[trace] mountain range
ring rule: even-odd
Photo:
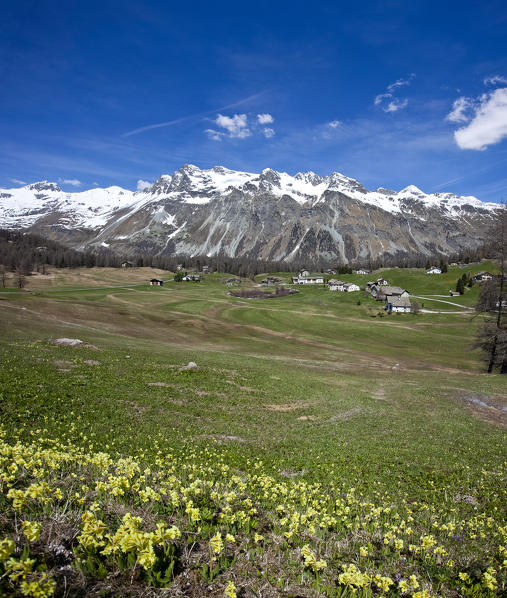
[[[171,175],[163,175],[151,186],[136,192],[115,186],[71,193],[62,191],[56,183],[43,181],[11,189],[0,189],[0,227],[36,232],[76,249],[110,251],[127,256],[143,252],[162,255],[224,255],[274,261],[319,260],[358,263],[385,256],[452,254],[477,247],[484,242],[499,204],[482,202],[474,197],[443,193],[426,194],[412,184],[399,192],[383,188],[370,191],[357,181],[338,173],[322,177],[312,172],[299,173],[294,176],[268,169],[259,174],[230,170],[220,166],[205,170],[192,165],[185,165]]]

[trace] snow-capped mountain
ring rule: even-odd
[[[63,192],[55,183],[44,181],[12,189],[0,189],[0,226],[4,228],[27,229],[61,241],[72,247],[93,249],[106,248],[126,255],[144,251],[163,254],[213,255],[218,253],[271,260],[335,258],[345,262],[399,253],[448,254],[481,244],[498,204],[484,203],[473,197],[460,197],[451,193],[426,194],[413,185],[398,192],[382,188],[371,192],[355,180],[338,173],[323,177],[311,172],[299,173],[294,176],[265,168],[260,174],[234,171],[219,166],[204,171],[193,165],[186,165],[171,175],[162,175],[151,187],[135,192],[114,186],[72,193]]]

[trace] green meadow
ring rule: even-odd
[[[432,276],[415,269],[388,269],[368,275],[327,275],[363,285],[381,276],[418,297],[421,313],[388,315],[368,294],[331,292],[322,286],[297,287],[297,294],[263,299],[233,298],[226,273],[205,274],[201,283],[172,281],[173,274],[149,268],[52,270],[48,276],[30,276],[25,291],[0,293],[0,384],[1,440],[0,594],[16,596],[414,596],[500,596],[506,592],[507,538],[505,482],[507,405],[506,376],[486,374],[482,354],[473,346],[481,319],[472,309],[480,292],[477,284],[458,297],[448,297],[462,273],[495,269],[486,262]],[[81,339],[80,346],[57,346],[51,342],[61,338]],[[163,287],[150,287],[146,282],[153,276],[165,279]],[[257,281],[242,280],[241,289],[257,288]],[[289,273],[274,274],[289,283]]]

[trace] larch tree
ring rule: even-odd
[[[504,202],[498,211],[498,215],[492,228],[489,245],[492,257],[497,261],[499,269],[499,275],[490,281],[481,282],[479,300],[475,310],[485,315],[478,337],[478,346],[483,350],[488,363],[487,372],[492,373],[497,366],[501,374],[507,374],[507,312],[506,277],[507,237],[507,207]]]

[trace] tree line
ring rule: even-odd
[[[328,269],[334,269],[339,274],[351,273],[353,269],[364,268],[374,270],[384,267],[421,268],[439,264],[445,273],[448,260],[467,263],[486,257],[484,247],[448,257],[437,254],[431,257],[415,254],[401,253],[345,264],[335,260],[315,260],[265,261],[247,257],[230,257],[224,254],[212,256],[194,256],[180,255],[164,256],[146,253],[135,255],[118,255],[104,248],[98,251],[80,251],[66,247],[61,243],[44,237],[38,234],[0,229],[0,261],[4,282],[6,271],[15,272],[25,277],[35,271],[44,274],[48,266],[59,268],[98,267],[119,267],[127,261],[135,267],[151,267],[174,272],[178,266],[188,270],[195,269],[200,270],[205,265],[212,271],[228,272],[235,275],[252,278],[258,274],[274,272],[293,272],[305,269],[314,272],[324,272]]]

